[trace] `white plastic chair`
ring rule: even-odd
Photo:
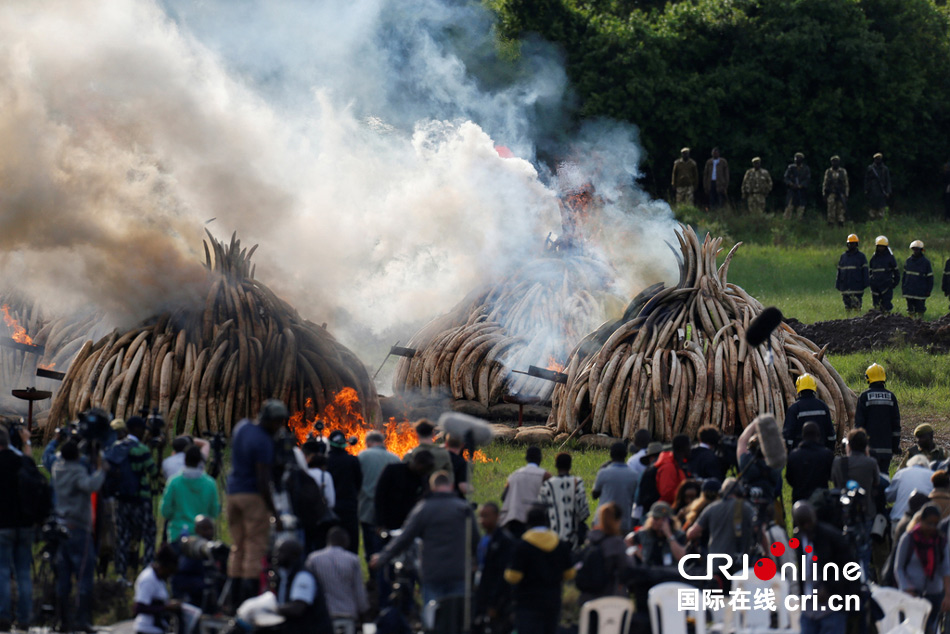
[[[734,589],[749,592],[750,609],[734,611],[732,615],[735,622],[735,632],[743,634],[773,633],[800,631],[800,611],[790,611],[785,608],[786,597],[789,593],[788,583],[777,576],[769,581],[762,581],[748,570],[749,580],[737,580],[734,585]],[[773,594],[776,610],[753,609],[756,590],[760,592],[771,588]],[[771,622],[773,613],[777,618],[777,627],[772,627]]]
[[[694,628],[695,634],[706,634],[706,613],[701,608],[697,611],[679,610],[679,590],[697,590],[694,586],[677,582],[667,582],[656,585],[649,590],[648,597],[648,605],[652,634],[688,634],[688,619],[691,615],[695,619]]]
[[[908,627],[915,631],[924,632],[932,606],[928,600],[914,597],[898,589],[871,585],[871,596],[879,605],[884,613],[884,618],[877,623],[878,632],[906,631]]]
[[[580,617],[579,634],[590,634],[592,620],[596,618],[597,626],[596,630],[598,634],[629,634],[633,609],[632,603],[628,598],[618,597],[603,597],[583,603]]]

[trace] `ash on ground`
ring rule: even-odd
[[[848,353],[907,345],[919,346],[933,352],[943,353],[950,351],[950,315],[946,315],[935,321],[926,321],[914,320],[907,316],[893,313],[887,314],[873,310],[862,316],[846,319],[822,321],[806,325],[791,317],[785,321],[799,334],[810,339],[820,346],[828,345],[828,351],[834,353]]]

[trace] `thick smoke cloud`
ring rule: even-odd
[[[356,0],[347,3],[142,0],[7,0],[0,8],[0,284],[30,290],[43,301],[70,309],[96,305],[129,322],[201,294],[201,240],[205,223],[220,238],[236,230],[245,243],[259,242],[257,276],[293,302],[304,315],[355,335],[410,333],[413,325],[448,308],[472,288],[536,255],[547,233],[560,231],[556,186],[572,171],[594,183],[607,206],[599,241],[620,270],[619,288],[626,292],[668,274],[673,259],[658,249],[656,235],[670,232],[669,208],[645,200],[633,186],[639,156],[631,129],[601,122],[587,125],[573,140],[563,136],[568,86],[557,55],[541,43],[524,45],[517,64],[497,59],[489,17],[478,4],[449,0]],[[538,139],[553,137],[569,168],[537,171],[534,154]],[[506,145],[520,158],[501,159],[493,146]]]

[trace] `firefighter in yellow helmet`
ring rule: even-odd
[[[847,250],[840,256],[837,268],[836,288],[842,295],[844,305],[849,316],[861,310],[864,290],[869,286],[869,265],[866,257],[859,249],[859,240],[857,235],[851,233],[847,239]]]
[[[854,427],[866,429],[872,456],[876,458],[882,474],[888,474],[892,457],[900,452],[901,421],[898,403],[895,395],[885,388],[886,374],[882,365],[875,363],[867,368],[866,375],[869,386],[859,397],[856,408]]]
[[[921,318],[926,311],[926,300],[932,292],[934,281],[932,265],[924,254],[924,242],[915,239],[910,245],[912,253],[905,263],[902,285],[902,293],[907,303],[908,314],[912,317]]]
[[[872,256],[869,263],[870,270],[869,281],[874,309],[889,313],[893,308],[893,290],[900,284],[900,273],[886,236],[880,234],[875,241],[875,252]]]
[[[799,376],[796,382],[796,388],[798,395],[798,400],[790,405],[786,410],[783,429],[783,434],[789,451],[795,448],[802,440],[802,429],[807,422],[815,422],[819,427],[825,446],[833,451],[837,440],[836,431],[828,406],[817,397],[817,381],[813,375],[805,373]]]

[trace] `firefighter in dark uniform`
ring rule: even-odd
[[[849,314],[861,310],[864,290],[869,286],[869,266],[866,256],[858,250],[859,242],[858,235],[850,234],[847,239],[847,250],[841,255],[837,268],[836,289],[841,293],[846,310]]]
[[[873,455],[877,460],[882,474],[888,474],[892,456],[900,453],[901,428],[899,406],[895,395],[885,388],[886,374],[883,367],[876,363],[867,368],[865,375],[870,387],[859,396],[856,408],[854,426],[865,429]]]
[[[869,263],[870,270],[869,281],[874,308],[889,313],[893,308],[893,289],[899,285],[901,280],[899,270],[895,259],[889,247],[887,236],[880,235],[875,239],[875,252]]]
[[[815,377],[808,373],[800,375],[796,381],[796,389],[798,393],[798,400],[787,408],[784,421],[783,434],[789,452],[796,447],[801,441],[803,428],[806,422],[815,422],[818,426],[827,448],[834,451],[837,438],[835,426],[832,419],[829,407],[817,397],[817,383]]]
[[[926,311],[926,300],[930,295],[933,288],[933,270],[930,262],[924,254],[924,242],[915,239],[910,245],[913,254],[906,260],[904,270],[902,285],[902,293],[907,303],[908,314],[912,317],[921,318]]]

